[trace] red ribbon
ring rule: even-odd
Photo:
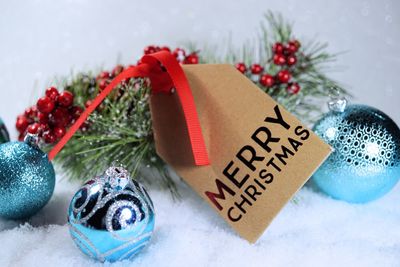
[[[121,81],[131,78],[144,77],[150,77],[152,88],[152,93],[170,92],[171,88],[175,88],[181,103],[187,127],[191,145],[195,163],[198,166],[209,165],[210,163],[208,156],[197,113],[193,96],[191,92],[189,84],[183,70],[177,61],[169,52],[162,51],[149,55],[145,55],[141,60],[142,64],[128,68],[112,80],[110,84],[97,96],[77,120],[70,128],[64,136],[54,147],[49,153],[49,159],[52,160],[62,149],[86,120],[89,116],[102,102]],[[164,70],[161,65],[166,69]]]

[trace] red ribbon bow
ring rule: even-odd
[[[209,165],[210,163],[208,156],[197,113],[193,96],[191,92],[190,87],[184,72],[177,61],[169,52],[163,51],[148,55],[143,56],[141,60],[142,64],[128,68],[117,76],[111,82],[92,102],[73,125],[70,128],[63,138],[59,141],[49,153],[49,159],[53,160],[75,133],[87,119],[91,113],[95,110],[110,93],[120,82],[128,78],[149,77],[151,81],[152,89],[152,93],[170,92],[171,88],[175,88],[181,103],[188,131],[193,154],[195,163],[198,166]],[[165,67],[165,71],[161,66]]]

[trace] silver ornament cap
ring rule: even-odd
[[[329,102],[328,100],[328,106],[329,110],[333,111],[334,112],[344,112],[346,107],[348,103],[346,98],[344,97],[334,97],[336,98],[332,98]]]
[[[105,173],[105,175],[106,181],[111,189],[116,190],[121,190],[125,188],[128,185],[131,178],[128,172],[125,168],[121,167],[113,167],[115,166],[108,168]]]

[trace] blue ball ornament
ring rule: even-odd
[[[322,166],[317,170],[312,179],[319,189],[334,198],[353,203],[365,203],[376,199],[384,195],[393,188],[400,178],[400,131],[397,125],[384,113],[374,108],[363,105],[351,105],[346,107],[344,102],[344,107],[333,106],[331,111],[315,124],[314,132],[335,149]]]
[[[102,175],[88,181],[83,186],[75,195],[71,201],[69,211],[68,217],[70,233],[73,240],[83,253],[101,262],[114,262],[132,258],[145,247],[150,240],[154,228],[155,220],[154,208],[151,200],[144,187],[135,181],[132,181],[127,171],[121,167],[111,167]]]
[[[37,139],[35,137],[28,135],[24,142],[10,142],[0,145],[0,217],[8,219],[23,219],[32,216],[48,203],[53,193],[55,185],[55,174],[53,166],[46,154],[37,147],[36,143]]]

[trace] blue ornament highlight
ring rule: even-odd
[[[374,108],[362,105],[352,105],[347,107],[341,112],[331,111],[315,124],[314,129],[315,133],[333,147],[334,151],[323,165],[317,170],[312,179],[319,189],[334,198],[354,203],[363,203],[374,200],[384,195],[393,188],[400,178],[400,131],[397,125],[384,113]]]
[[[82,188],[77,192],[71,201],[68,216],[71,237],[83,253],[101,262],[114,262],[127,259],[131,259],[147,245],[151,238],[155,223],[155,216],[153,204],[144,187],[135,181],[132,181],[127,171],[120,167],[112,167],[107,170],[105,174],[90,180],[84,184]]]
[[[25,142],[10,142],[0,145],[0,217],[8,219],[23,219],[32,216],[48,203],[53,193],[55,185],[55,172],[52,164],[48,159],[47,155],[36,146],[35,141],[32,136],[28,136]]]

